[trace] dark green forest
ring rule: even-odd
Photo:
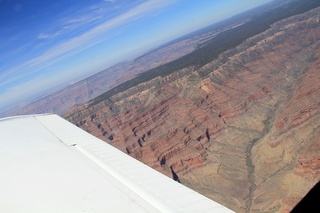
[[[115,87],[103,94],[97,97],[91,101],[90,106],[97,104],[107,99],[116,94],[124,91],[130,88],[159,76],[163,77],[184,68],[191,67],[199,68],[208,63],[214,60],[222,53],[237,46],[247,39],[251,37],[267,30],[274,23],[278,21],[295,15],[300,14],[320,6],[320,1],[316,0],[297,0],[280,4],[281,1],[275,1],[265,6],[269,9],[264,8],[263,12],[257,12],[241,14],[241,18],[250,18],[250,21],[238,27],[230,29],[220,33],[215,37],[197,47],[196,50],[176,60],[158,67],[145,72],[134,78]],[[188,35],[190,36],[210,30],[216,30],[217,26],[222,27],[222,24],[231,24],[240,18],[236,16],[212,27],[208,27],[204,29]]]

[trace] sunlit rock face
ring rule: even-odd
[[[69,114],[68,119],[79,126],[155,169],[171,177],[173,171],[178,176],[181,183],[238,212],[289,212],[320,178],[320,37],[320,10],[316,9],[307,13],[289,18],[276,23],[268,30],[247,40],[237,47],[221,54],[219,58],[200,68],[191,67],[176,72],[165,77],[158,77],[129,89],[93,106],[89,104],[79,107]]]

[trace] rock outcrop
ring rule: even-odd
[[[182,183],[238,212],[288,212],[320,179],[320,26],[320,8],[274,23],[270,29],[247,40],[235,48],[224,52],[215,60],[199,68],[189,67],[164,77],[160,76],[131,88],[94,105],[88,104],[81,106],[67,115],[70,121],[155,169],[171,177],[173,171]]]

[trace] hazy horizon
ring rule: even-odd
[[[0,36],[4,42],[0,44],[0,101],[0,111],[5,111],[12,107],[38,98],[48,92],[69,85],[116,64],[140,55],[172,40],[268,2],[273,0],[246,1],[232,0],[227,2],[220,0],[213,1],[205,0],[200,2],[193,0],[138,0],[134,1],[122,0],[110,0],[100,1],[96,0],[84,1],[39,1],[35,1],[21,4],[15,1],[7,2],[0,2],[1,16]]]

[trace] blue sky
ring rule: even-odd
[[[272,0],[144,0],[16,0],[0,0],[0,111],[18,104],[24,103],[58,87],[79,81],[81,79],[122,61],[132,58],[159,45],[183,35]]]

